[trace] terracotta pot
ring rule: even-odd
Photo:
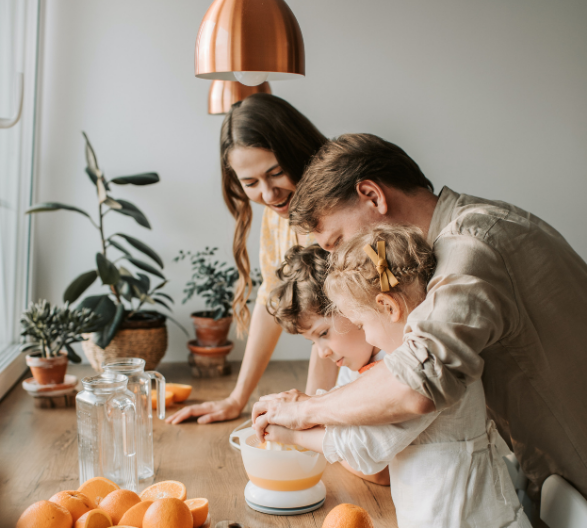
[[[228,335],[232,321],[232,316],[226,317],[215,321],[210,312],[201,311],[203,312],[195,312],[191,314],[196,334],[196,338],[199,346],[212,347],[221,346],[226,344]]]
[[[226,344],[222,346],[203,346],[196,340],[189,340],[187,346],[191,353],[194,354],[213,357],[224,356],[228,355],[233,348],[235,344],[231,341],[226,342]]]
[[[84,334],[88,339],[82,342],[82,348],[92,367],[98,372],[102,372],[102,363],[114,359],[132,357],[142,358],[146,361],[145,370],[155,370],[165,353],[168,345],[168,334],[166,326],[166,317],[158,312],[141,312],[130,319],[125,320],[108,346],[104,350],[91,340],[91,334]]]
[[[63,384],[68,363],[67,352],[61,351],[60,356],[47,358],[41,357],[40,353],[26,356],[26,364],[30,369],[34,378],[39,385],[44,385]]]

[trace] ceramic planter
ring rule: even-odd
[[[216,347],[225,345],[227,342],[228,335],[232,321],[232,316],[227,317],[216,320],[211,316],[210,312],[201,311],[203,312],[195,312],[191,314],[196,334],[196,338],[199,346],[208,347]]]
[[[67,353],[62,351],[59,356],[55,357],[43,358],[39,353],[26,356],[26,364],[30,369],[35,380],[40,385],[63,384],[68,362]]]

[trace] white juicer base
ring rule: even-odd
[[[249,481],[245,488],[245,499],[248,505],[253,509],[262,513],[277,515],[297,515],[313,511],[321,507],[325,501],[326,493],[326,489],[322,481],[310,488],[304,490],[294,491],[274,491],[261,488]]]

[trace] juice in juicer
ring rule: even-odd
[[[323,455],[294,446],[288,446],[282,450],[268,450],[262,446],[252,427],[242,428],[238,427],[230,436],[230,444],[240,450],[249,481],[245,488],[245,500],[252,509],[264,513],[275,515],[296,515],[316,510],[323,505],[326,495],[326,488],[320,479],[326,466],[326,460]],[[238,437],[239,443],[233,442]]]

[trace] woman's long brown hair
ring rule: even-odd
[[[281,168],[293,183],[297,184],[311,158],[327,140],[307,118],[284,100],[270,94],[259,93],[250,96],[240,103],[235,104],[225,118],[221,130],[221,160],[223,196],[229,210],[236,221],[233,244],[233,253],[239,277],[233,303],[233,312],[239,336],[246,332],[250,319],[250,314],[246,304],[252,289],[249,257],[246,245],[252,222],[252,208],[239,180],[230,166],[228,159],[230,151],[236,147],[249,147],[260,148],[273,152]]]

